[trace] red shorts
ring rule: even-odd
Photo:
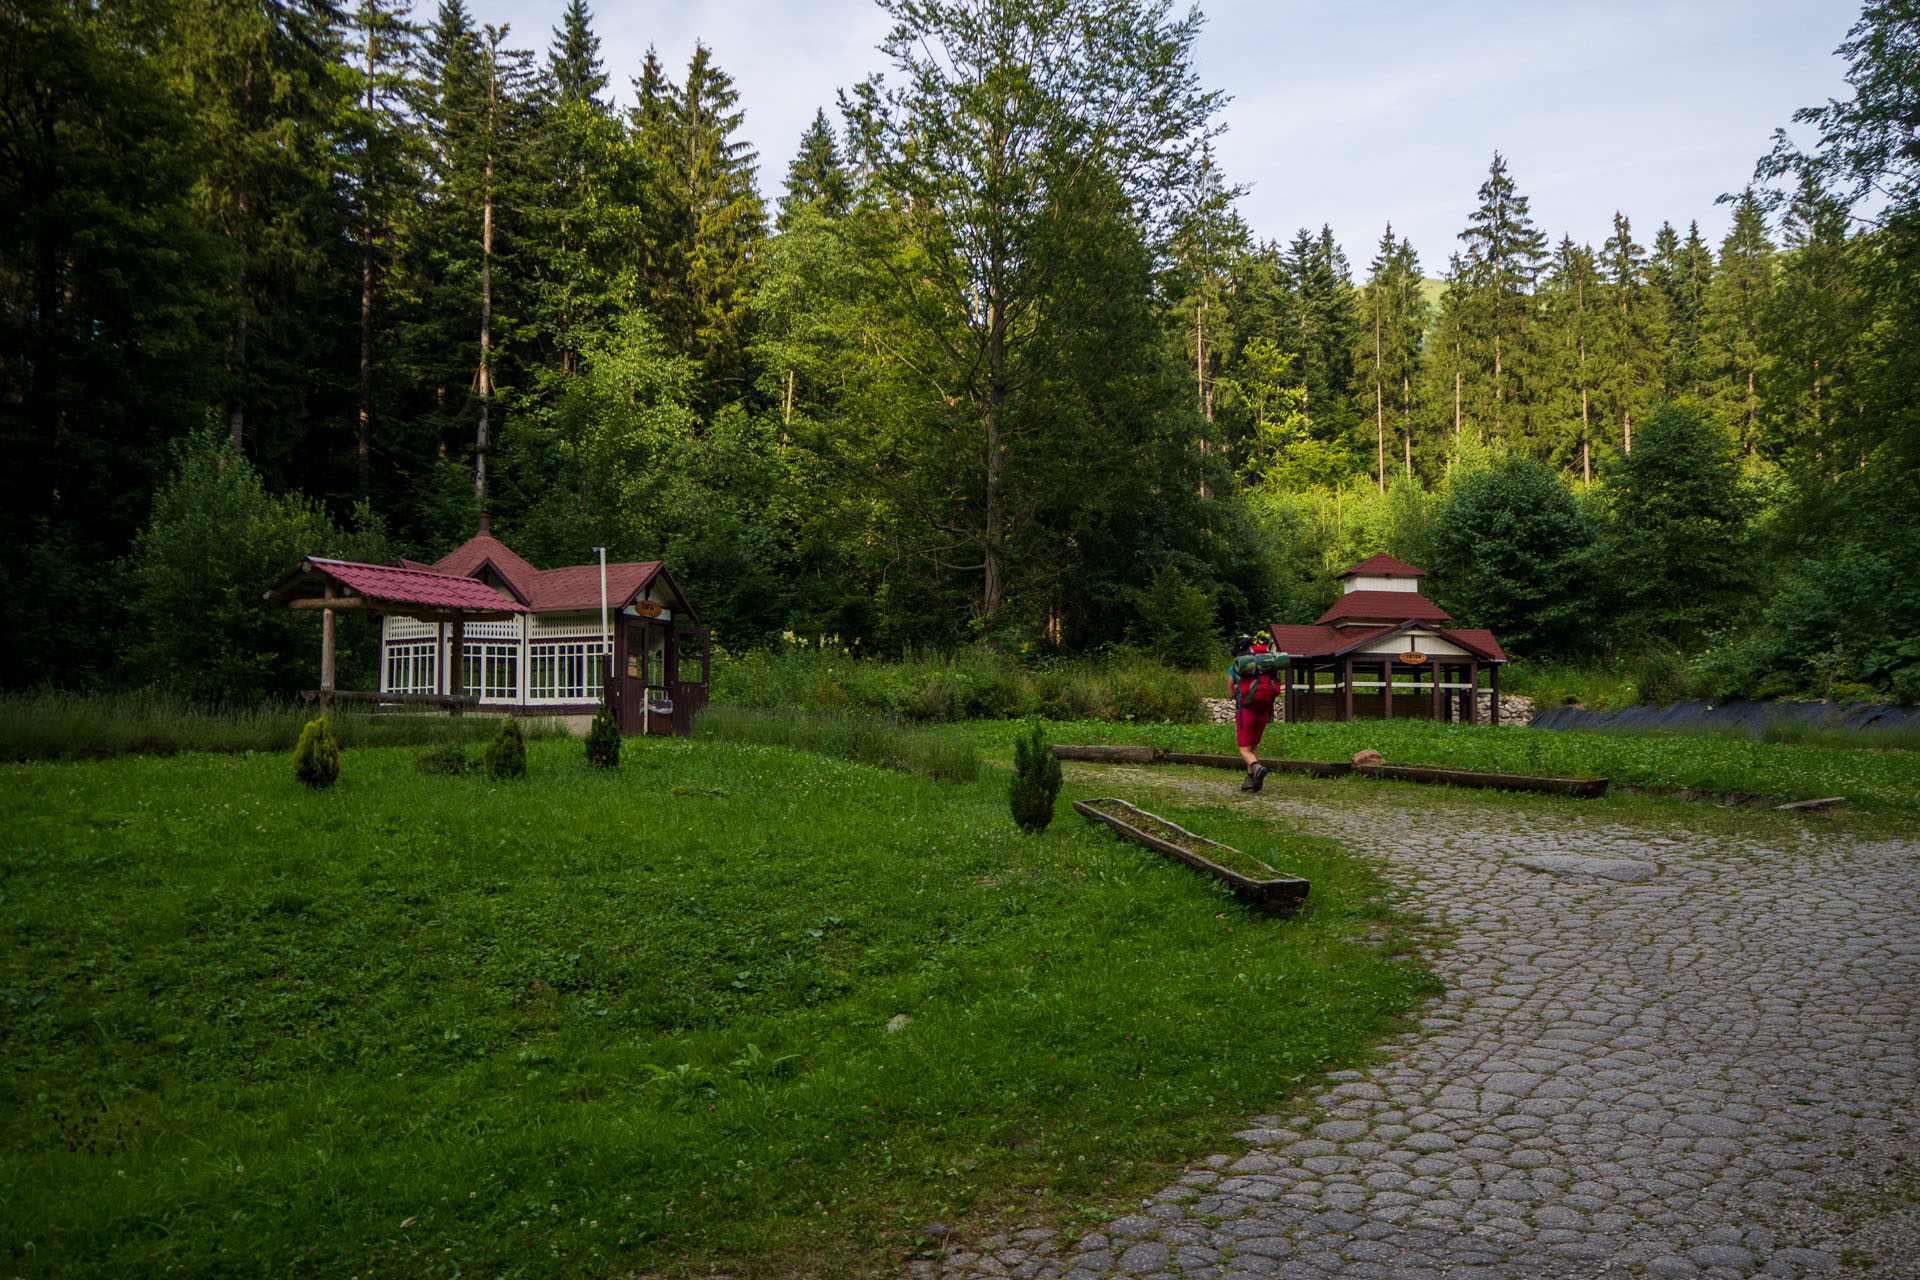
[[[1272,718],[1272,707],[1268,708],[1263,712],[1247,706],[1236,710],[1236,740],[1239,747],[1253,749],[1258,747],[1264,732]]]

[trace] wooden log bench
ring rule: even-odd
[[[1566,779],[1435,767],[1261,758],[1260,763],[1272,771],[1334,777],[1356,774],[1383,779],[1476,788],[1535,792],[1585,798],[1602,796],[1609,787],[1609,779]],[[1139,764],[1174,764],[1242,770],[1246,764],[1238,755],[1168,752],[1144,746],[1056,745],[1051,749],[1057,758],[1085,762]]]
[[[387,705],[431,707],[446,710],[455,716],[479,708],[478,695],[458,695],[386,693],[348,690],[302,690],[299,695],[303,702],[325,705],[332,702],[359,703],[381,706]]]

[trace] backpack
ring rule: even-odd
[[[1231,669],[1237,693],[1237,704],[1259,712],[1269,712],[1282,691],[1283,674],[1287,663],[1287,655],[1275,652],[1251,652],[1234,657]]]

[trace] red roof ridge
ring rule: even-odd
[[[1345,593],[1316,620],[1317,626],[1343,620],[1374,621],[1385,623],[1397,623],[1403,621],[1450,621],[1452,616],[1418,593],[1399,591],[1358,590]]]
[[[1425,577],[1425,571],[1385,553],[1377,553],[1357,563],[1335,576],[1336,580],[1356,576],[1411,577]]]

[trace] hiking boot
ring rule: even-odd
[[[1249,773],[1247,784],[1244,789],[1251,792],[1259,792],[1262,788],[1265,778],[1270,771],[1267,767],[1257,763]]]
[[[1258,790],[1259,784],[1256,780],[1256,775],[1253,771],[1249,771],[1245,776],[1239,790],[1243,792],[1253,792]]]

